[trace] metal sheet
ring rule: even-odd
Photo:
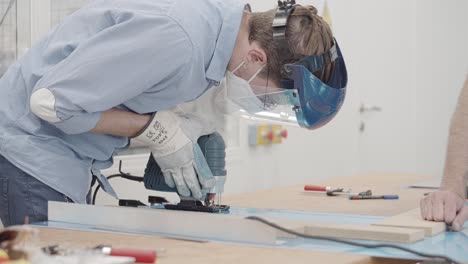
[[[239,217],[229,215],[174,211],[170,211],[161,209],[118,207],[96,206],[69,203],[49,202],[49,209],[48,216],[50,221],[75,224],[87,225],[97,229],[104,229],[118,231],[140,233],[157,233],[161,234],[219,240],[225,240],[235,242],[240,242],[266,244],[275,244],[277,232],[270,228],[259,223]]]
[[[314,212],[310,211],[290,210],[285,209],[277,210],[279,209],[257,208],[251,208],[239,207],[231,206],[230,211],[230,215],[236,215],[245,217],[250,216],[257,216],[269,219],[284,219],[306,221],[326,222],[335,223],[342,223],[351,224],[366,225],[373,224],[379,221],[381,221],[386,218],[382,216],[364,215],[354,214],[332,213]]]

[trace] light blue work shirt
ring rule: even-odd
[[[96,0],[65,19],[8,70],[0,80],[0,154],[22,170],[79,203],[85,203],[93,172],[111,194],[111,187],[98,171],[112,165],[113,154],[127,147],[129,138],[100,134],[95,134],[88,132],[95,127],[101,112],[116,107],[143,114],[169,109],[181,103],[196,99],[214,84],[222,80],[234,47],[245,3],[238,0]],[[49,123],[37,117],[30,109],[29,99],[32,93],[41,88],[49,89],[55,97],[55,112],[60,121],[56,123]]]

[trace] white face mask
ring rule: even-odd
[[[264,66],[261,67],[248,81],[243,79],[239,77],[234,74],[245,62],[244,61],[232,71],[227,71],[226,74],[227,98],[234,103],[246,111],[250,113],[255,113],[260,112],[265,110],[264,104],[256,95],[252,90],[250,83],[260,73]]]

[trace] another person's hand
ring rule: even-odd
[[[199,137],[206,134],[203,126],[203,122],[194,116],[176,114],[170,111],[156,112],[146,128],[134,138],[147,144],[150,148],[153,156],[160,167],[164,175],[166,184],[170,187],[176,187],[179,194],[184,197],[192,197],[201,200],[205,194],[204,191],[214,186],[216,180],[210,175],[203,175],[207,168],[201,168],[202,164],[207,164],[201,151],[197,151],[197,141]]]
[[[421,211],[421,215],[423,219],[431,221],[444,222],[451,226],[451,229],[458,231],[463,228],[464,222],[468,220],[468,206],[465,205],[465,200],[454,192],[446,191],[436,191],[423,198],[420,203]]]

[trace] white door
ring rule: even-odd
[[[415,151],[411,146],[415,136],[414,107],[414,86],[412,82],[413,74],[413,21],[414,12],[411,1],[397,0],[376,1],[368,0],[359,1],[330,1],[330,7],[333,12],[334,24],[335,29],[343,27],[343,31],[346,50],[346,56],[352,88],[351,92],[360,94],[356,99],[354,111],[359,112],[358,124],[358,172],[377,171],[397,171],[404,168],[410,168],[414,161]]]

